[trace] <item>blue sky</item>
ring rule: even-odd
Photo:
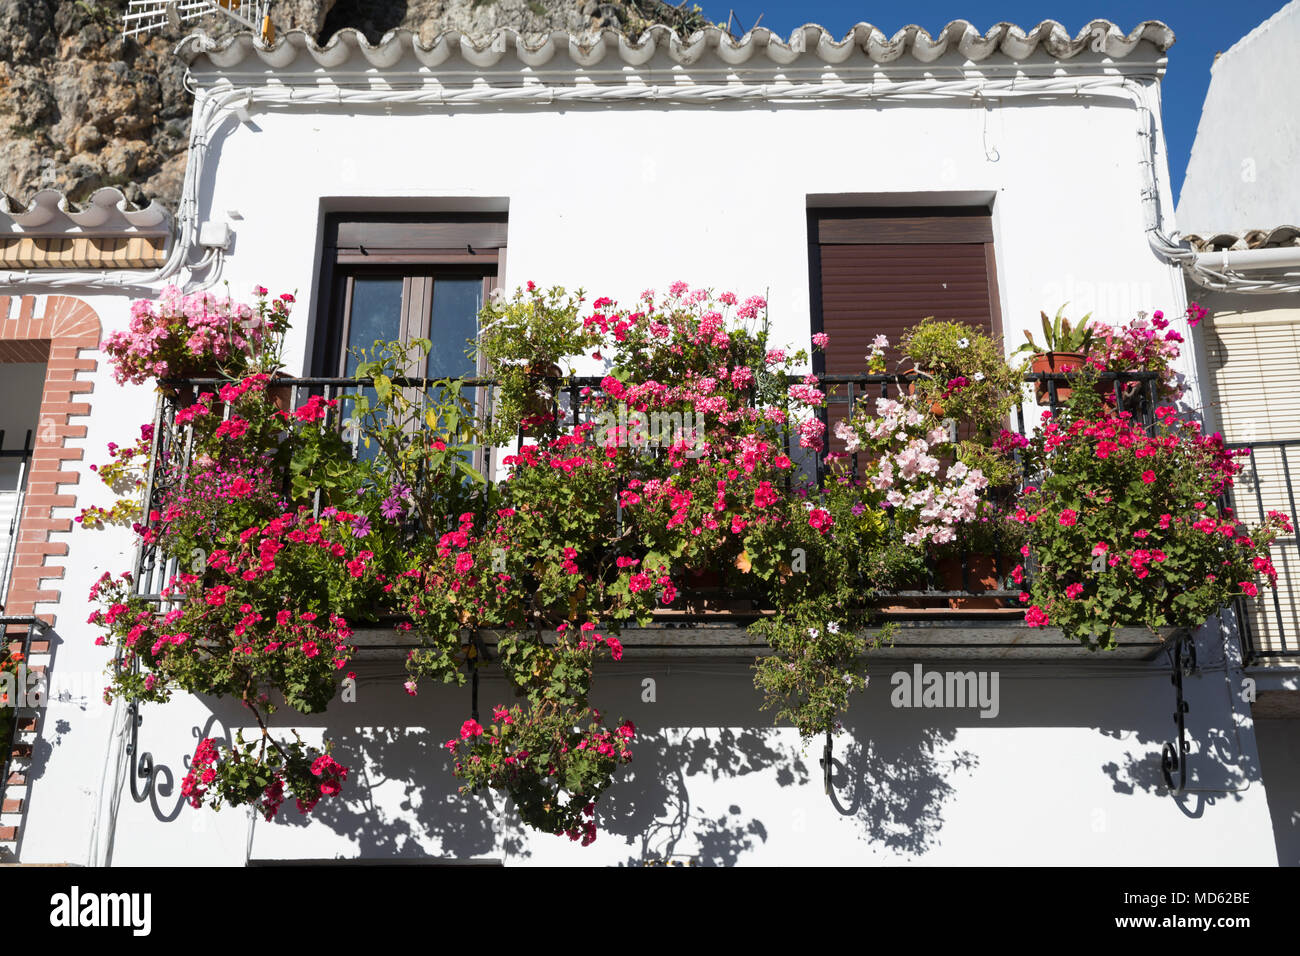
[[[1119,4],[1105,0],[1040,0],[1026,3],[1019,0],[949,2],[945,0],[899,3],[773,0],[695,0],[711,20],[725,22],[732,9],[745,28],[751,28],[762,14],[761,25],[787,37],[793,29],[807,22],[818,23],[840,37],[856,22],[870,22],[888,35],[913,22],[934,33],[953,19],[966,19],[982,32],[1004,20],[1027,29],[1046,19],[1058,20],[1074,35],[1091,19],[1110,19],[1126,32],[1145,19],[1163,20],[1175,31],[1176,41],[1170,51],[1168,72],[1163,85],[1164,114],[1174,195],[1179,193],[1210,76],[1210,68],[1216,52],[1222,51],[1285,5],[1286,0],[1234,0],[1230,2],[1203,0],[1164,0]]]

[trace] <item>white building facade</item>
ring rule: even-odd
[[[482,45],[448,34],[426,47],[400,32],[373,46],[345,31],[321,49],[295,33],[266,48],[250,37],[183,43],[197,97],[190,170],[172,241],[150,270],[0,269],[12,321],[60,296],[85,304],[106,334],[127,324],[129,301],[165,281],[226,282],[237,297],[258,285],[297,294],[286,359],[290,373],[325,373],[338,351],[339,277],[364,278],[346,224],[392,222],[459,241],[465,222],[477,227],[465,256],[492,252],[494,282],[510,290],[530,279],[625,300],[676,280],[768,298],[774,338],[802,346],[822,324],[811,233],[822,216],[987,223],[965,237],[983,246],[989,314],[1009,349],[1058,306],[1117,324],[1141,309],[1180,316],[1188,301],[1181,268],[1158,251],[1173,222],[1158,87],[1173,33],[1156,22],[1125,31],[1099,20],[1072,36],[1057,24],[979,32],[959,21],[933,37],[912,27],[892,37],[862,26],[842,40],[809,26],[785,41],[758,30],[738,43],[714,31],[684,42],[659,29],[634,44],[622,37],[521,39],[505,31]],[[54,621],[42,634],[51,696],[21,734],[22,806],[6,802],[10,852],[26,863],[241,865],[289,860],[413,858],[527,864],[754,863],[1278,864],[1270,778],[1262,774],[1232,614],[1197,632],[1197,667],[1184,678],[1189,750],[1186,789],[1172,796],[1161,778],[1161,748],[1177,738],[1170,659],[1155,637],[1131,634],[1119,652],[1093,654],[1012,625],[918,629],[872,665],[872,683],[847,715],[828,795],[816,746],[803,749],[793,727],[771,726],[752,684],[752,650],[636,648],[598,674],[593,703],[636,721],[635,758],[600,805],[601,836],[590,848],[524,830],[502,800],[458,796],[441,740],[469,714],[466,691],[401,692],[401,654],[361,653],[358,699],[289,726],[331,737],[352,774],[339,802],[268,824],[242,811],[190,810],[178,790],[197,740],[241,727],[237,707],[196,697],[143,707],[133,755],[127,713],[100,700],[107,650],[96,646],[85,595],[100,574],[132,565],[131,532],[49,526],[42,566],[63,569],[35,595],[32,611]],[[149,387],[118,387],[94,346],[78,344],[76,380],[90,385],[83,432],[54,436],[79,482],[44,506],[48,522],[112,498],[87,469],[109,441],[129,442],[154,411]],[[923,669],[998,675],[997,716],[968,709],[895,708],[890,701],[891,675]],[[1280,799],[1295,801],[1295,768],[1278,770]],[[1203,372],[1190,353],[1182,370],[1196,394]],[[152,755],[153,779],[133,776],[142,750]],[[148,226],[104,223],[120,239]],[[40,222],[10,232],[39,237]]]
[[[1188,295],[1208,312],[1196,338],[1205,375],[1203,396],[1206,420],[1231,443],[1253,447],[1250,465],[1236,491],[1237,504],[1244,514],[1294,507],[1296,481],[1300,476],[1300,410],[1290,385],[1300,373],[1300,183],[1295,172],[1300,160],[1300,95],[1290,77],[1290,61],[1300,39],[1300,2],[1292,0],[1216,58],[1177,208],[1178,224],[1190,243],[1187,277]],[[1294,864],[1300,856],[1300,798],[1296,794],[1300,747],[1296,742],[1300,701],[1300,554],[1294,536],[1279,542],[1277,566],[1284,571],[1276,591],[1243,606],[1248,674],[1256,683],[1255,718],[1281,859]]]

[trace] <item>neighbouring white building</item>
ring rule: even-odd
[[[1189,296],[1209,311],[1196,339],[1204,372],[1205,418],[1232,443],[1252,447],[1251,466],[1236,490],[1236,504],[1244,515],[1295,508],[1300,477],[1300,402],[1292,385],[1300,375],[1300,103],[1300,91],[1290,77],[1293,55],[1300,46],[1300,0],[1293,0],[1216,58],[1177,210],[1178,225],[1192,245],[1185,261]],[[1250,676],[1258,683],[1253,710],[1281,859],[1294,865],[1300,858],[1300,725],[1300,553],[1295,536],[1277,542],[1278,589],[1245,604],[1243,641]]]
[[[893,329],[932,313],[985,323],[1011,344],[1060,303],[1117,323],[1140,309],[1182,314],[1188,298],[1175,242],[1159,90],[1173,33],[1158,21],[1125,30],[1097,20],[1073,34],[1050,20],[1028,31],[1002,24],[984,33],[960,20],[934,35],[912,26],[890,36],[862,24],[841,38],[809,25],[785,40],[760,29],[737,41],[714,29],[684,41],[660,27],[641,37],[439,37],[427,46],[401,31],[374,45],[346,30],[322,47],[295,33],[267,46],[251,35],[182,43],[196,97],[187,187],[173,224],[157,209],[133,210],[103,191],[81,212],[44,193],[29,209],[0,209],[0,415],[34,436],[6,614],[19,634],[34,613],[49,621],[32,650],[52,682],[48,703],[24,714],[0,824],[0,845],[26,863],[190,865],[405,858],[521,864],[760,863],[1278,864],[1300,860],[1277,833],[1278,809],[1299,805],[1295,768],[1262,767],[1232,615],[1199,630],[1197,668],[1185,678],[1187,786],[1176,796],[1162,782],[1161,748],[1177,739],[1170,657],[1152,635],[1127,634],[1120,651],[1096,655],[1010,620],[966,615],[912,629],[872,667],[877,678],[849,711],[828,796],[815,747],[803,751],[793,728],[771,726],[752,684],[752,646],[637,646],[598,677],[597,704],[632,718],[641,732],[634,761],[601,804],[601,837],[590,848],[523,830],[501,801],[459,798],[440,743],[469,711],[466,691],[400,692],[401,655],[374,635],[359,658],[360,699],[294,726],[331,733],[352,772],[342,802],[270,825],[243,812],[191,811],[178,790],[197,739],[238,728],[237,708],[195,697],[143,708],[138,728],[99,698],[108,657],[86,620],[91,582],[132,563],[132,534],[71,528],[75,509],[111,499],[87,467],[154,414],[149,388],[115,386],[97,341],[128,321],[128,303],[167,282],[297,291],[288,370],[337,375],[352,330],[366,324],[457,338],[485,288],[534,280],[626,299],[676,280],[768,295],[776,338],[802,344],[824,327],[851,342],[855,329]],[[888,675],[915,666],[998,674],[999,711],[893,709]],[[445,330],[417,302],[452,302]],[[1199,389],[1205,356],[1188,355],[1182,372]],[[141,751],[152,755],[152,777],[137,775]],[[889,268],[894,252],[917,267]]]

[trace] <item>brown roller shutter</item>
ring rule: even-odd
[[[1000,334],[990,218],[987,210],[960,210],[945,214],[939,210],[907,217],[894,210],[813,211],[809,218],[814,330],[826,331],[831,341],[815,367],[826,374],[864,374],[871,340],[883,332],[889,339],[888,372],[904,371],[897,345],[902,332],[928,316],[973,324],[993,334]],[[844,406],[832,405],[829,421],[832,426],[843,414]],[[839,441],[832,441],[831,450],[841,450]]]

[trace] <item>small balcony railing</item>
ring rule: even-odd
[[[11,673],[12,691],[0,705],[0,747],[3,755],[0,759],[0,805],[6,805],[4,812],[9,813],[14,806],[22,807],[24,801],[14,795],[28,784],[28,771],[20,768],[32,755],[32,744],[23,742],[22,735],[34,732],[37,725],[37,712],[25,698],[44,678],[43,669],[27,670],[35,640],[43,640],[44,622],[32,616],[0,616],[0,658],[11,656],[15,650],[21,653],[22,679]],[[0,850],[0,859],[4,859],[4,852]],[[13,839],[12,832],[5,839]]]
[[[955,588],[936,580],[933,566],[927,569],[927,580],[917,587],[881,593],[891,617],[923,617],[931,623],[946,617],[970,620],[972,616],[1019,620],[1023,612],[1011,602],[1025,588],[1007,577],[1021,558],[1008,554],[981,555],[982,568],[972,567],[971,557],[960,535],[957,542],[962,586]],[[829,400],[820,413],[827,428],[825,448],[817,455],[799,447],[792,433],[786,451],[808,478],[826,479],[832,421],[865,397],[900,397],[917,375],[819,375]],[[145,524],[164,490],[165,475],[155,466],[161,459],[187,458],[189,451],[187,428],[174,425],[175,414],[183,402],[177,396],[215,389],[226,380],[209,378],[168,382],[156,406],[153,445],[147,476]],[[575,376],[552,380],[556,431],[593,420],[587,399],[601,392],[601,377]],[[289,393],[289,408],[296,408],[313,395],[340,400],[344,409],[349,395],[373,384],[369,379],[332,377],[275,378],[273,386]],[[704,616],[715,623],[724,618],[740,623],[763,613],[753,596],[737,588],[710,588],[709,600],[713,610],[707,615],[685,612],[666,612],[663,617],[691,625]],[[1118,407],[1131,412],[1150,427],[1154,421],[1156,373],[1138,372],[1105,375],[1112,381]],[[176,571],[176,561],[167,562],[153,545],[144,545],[139,552],[135,572],[137,593],[160,602],[163,585]],[[458,378],[463,391],[472,388],[482,414],[490,414],[496,383],[488,378]],[[1026,384],[1045,383],[1050,409],[1058,409],[1057,386],[1068,380],[1064,375],[1047,373],[1025,375]],[[526,439],[521,433],[512,447],[485,450],[481,463],[486,478],[492,479],[492,461],[514,452]],[[423,395],[448,383],[447,379],[394,379],[393,386],[420,390]],[[703,596],[688,585],[680,588],[682,607],[702,608]],[[1026,432],[1025,409],[1018,405],[1008,426],[1023,436]],[[992,557],[996,586],[988,587],[987,557]],[[354,457],[361,453],[355,429],[351,430]],[[341,427],[347,412],[333,418],[334,427]],[[982,573],[986,587],[972,587]]]
[[[1260,591],[1256,598],[1240,598],[1235,602],[1246,663],[1277,663],[1300,660],[1300,544],[1295,533],[1274,540],[1272,560],[1278,574],[1277,587]],[[1281,511],[1297,520],[1295,479],[1300,476],[1300,439],[1265,440],[1229,445],[1235,448],[1251,448],[1251,454],[1228,497],[1228,503],[1238,517],[1250,523],[1262,523],[1269,511]]]

